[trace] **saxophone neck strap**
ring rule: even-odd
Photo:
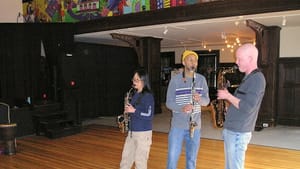
[[[247,79],[255,74],[259,72],[260,72],[262,71],[258,68],[255,69],[242,80],[241,84]]]

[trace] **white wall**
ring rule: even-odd
[[[230,50],[225,47],[219,46],[214,46],[216,47],[211,47],[211,50],[220,50],[220,61],[222,63],[230,63],[235,62],[234,55],[234,53],[230,51]],[[181,56],[183,52],[185,49],[190,50],[195,50],[193,51],[202,50],[208,50],[208,48],[205,49],[201,47],[190,47],[188,48],[175,48],[161,49],[161,52],[174,51],[175,51],[175,63],[181,63]],[[224,51],[223,51],[220,49],[224,48]],[[200,55],[199,57],[201,57]]]
[[[284,27],[281,29],[280,36],[280,53],[279,57],[300,57],[300,27]],[[229,50],[227,48],[223,48],[226,50],[222,51],[221,52],[222,46],[214,46],[216,47],[211,47],[212,50],[220,50],[220,63],[230,63],[235,62],[234,53],[233,53]],[[170,48],[168,49],[161,49],[162,52],[173,51],[175,51],[175,63],[181,63],[181,55],[185,48],[176,48],[172,49]],[[185,49],[192,50],[208,50],[207,48],[205,49],[201,47],[191,47]]]
[[[22,8],[22,0],[0,0],[0,22],[5,23],[15,23],[17,22],[18,12],[23,13]]]
[[[300,27],[284,27],[281,29],[280,40],[280,57],[300,57]]]

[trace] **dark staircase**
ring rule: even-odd
[[[33,115],[33,121],[35,129],[35,132],[37,136],[43,135],[51,139],[58,138],[75,134],[80,133],[82,128],[81,124],[78,124],[73,120],[67,118],[67,113],[63,111],[55,111],[53,112],[39,112]]]

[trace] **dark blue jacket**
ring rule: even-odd
[[[143,92],[145,93],[135,93],[132,98],[130,102],[130,104],[134,106],[136,110],[134,113],[130,113],[130,123],[129,127],[131,131],[147,131],[152,130],[152,122],[154,114],[154,98],[152,94],[147,92]]]

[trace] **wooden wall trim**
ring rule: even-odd
[[[279,70],[278,89],[278,102],[277,123],[283,125],[300,126],[300,109],[299,105],[300,93],[300,81],[299,77],[300,69],[300,57],[296,58],[292,58],[291,57],[287,58],[280,58],[279,61]]]
[[[290,63],[300,64],[300,56],[298,57],[285,57],[279,58],[279,64]]]
[[[192,5],[174,7],[157,10],[134,13],[117,16],[109,17],[105,17],[100,19],[88,21],[80,22],[76,23],[77,30],[76,34],[92,32],[125,28],[150,25],[170,23],[187,21],[216,18],[225,17],[254,14],[272,12],[277,12],[291,10],[300,10],[300,1],[292,0],[259,0],[259,5],[257,0],[219,0],[221,1],[216,1],[204,3],[199,3]]]

